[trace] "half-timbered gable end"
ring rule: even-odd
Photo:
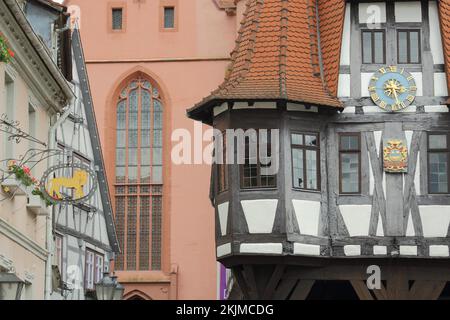
[[[104,166],[103,158],[91,95],[80,35],[78,28],[72,31],[73,75],[72,86],[78,100],[70,106],[71,111],[68,117],[57,130],[57,147],[61,152],[56,165],[62,165],[68,163],[80,164],[91,168],[96,174],[98,186],[92,198],[82,204],[74,205],[60,205],[55,207],[56,245],[61,244],[62,260],[59,266],[61,268],[62,286],[54,293],[60,292],[63,298],[77,300],[91,297],[95,288],[95,284],[103,278],[103,273],[107,271],[111,262],[120,251],[113,218],[111,201]]]
[[[249,0],[224,84],[187,112],[189,117],[211,125],[224,135],[222,141],[239,140],[229,134],[231,129],[257,129],[261,141],[265,129],[272,130],[271,140],[272,161],[279,164],[277,173],[263,173],[268,164],[261,159],[251,162],[249,131],[244,139],[245,163],[214,165],[211,197],[216,209],[217,259],[233,270],[240,287],[247,298],[306,299],[317,281],[349,280],[360,299],[438,298],[450,277],[449,268],[450,192],[450,118],[448,106],[450,53],[450,1],[360,1],[326,0]],[[370,292],[363,282],[367,279],[367,267],[379,265],[385,283],[383,288]],[[224,153],[238,156],[240,152],[225,142]],[[274,140],[274,128],[279,133]]]

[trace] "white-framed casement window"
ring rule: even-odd
[[[95,258],[95,283],[97,283],[101,280],[103,276],[104,266],[104,257],[101,255],[96,255]]]
[[[55,238],[55,259],[54,264],[58,266],[61,276],[63,273],[63,237],[60,235],[56,235]]]
[[[99,282],[102,278],[104,266],[104,255],[100,254],[88,249],[86,252],[86,259],[85,282],[85,290],[95,290],[95,284]]]

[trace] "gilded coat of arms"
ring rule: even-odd
[[[400,140],[390,140],[386,142],[384,149],[384,168],[385,172],[392,173],[406,173],[408,165],[408,149],[405,145],[404,141]]]

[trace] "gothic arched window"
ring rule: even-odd
[[[117,232],[122,248],[122,254],[117,257],[116,264],[116,270],[161,270],[161,238],[162,216],[163,152],[163,140],[162,136],[163,124],[163,106],[159,91],[151,82],[143,78],[137,78],[128,82],[121,90],[117,101],[116,150],[115,213]]]

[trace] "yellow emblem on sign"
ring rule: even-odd
[[[88,182],[88,173],[83,170],[75,170],[72,177],[63,177],[55,178],[50,180],[47,187],[48,193],[56,199],[63,199],[63,196],[61,194],[61,188],[71,189],[75,190],[75,195],[74,200],[82,199],[84,196],[84,187]]]
[[[403,140],[389,140],[384,148],[384,168],[385,172],[392,173],[406,173],[408,165],[408,149],[405,145]]]

